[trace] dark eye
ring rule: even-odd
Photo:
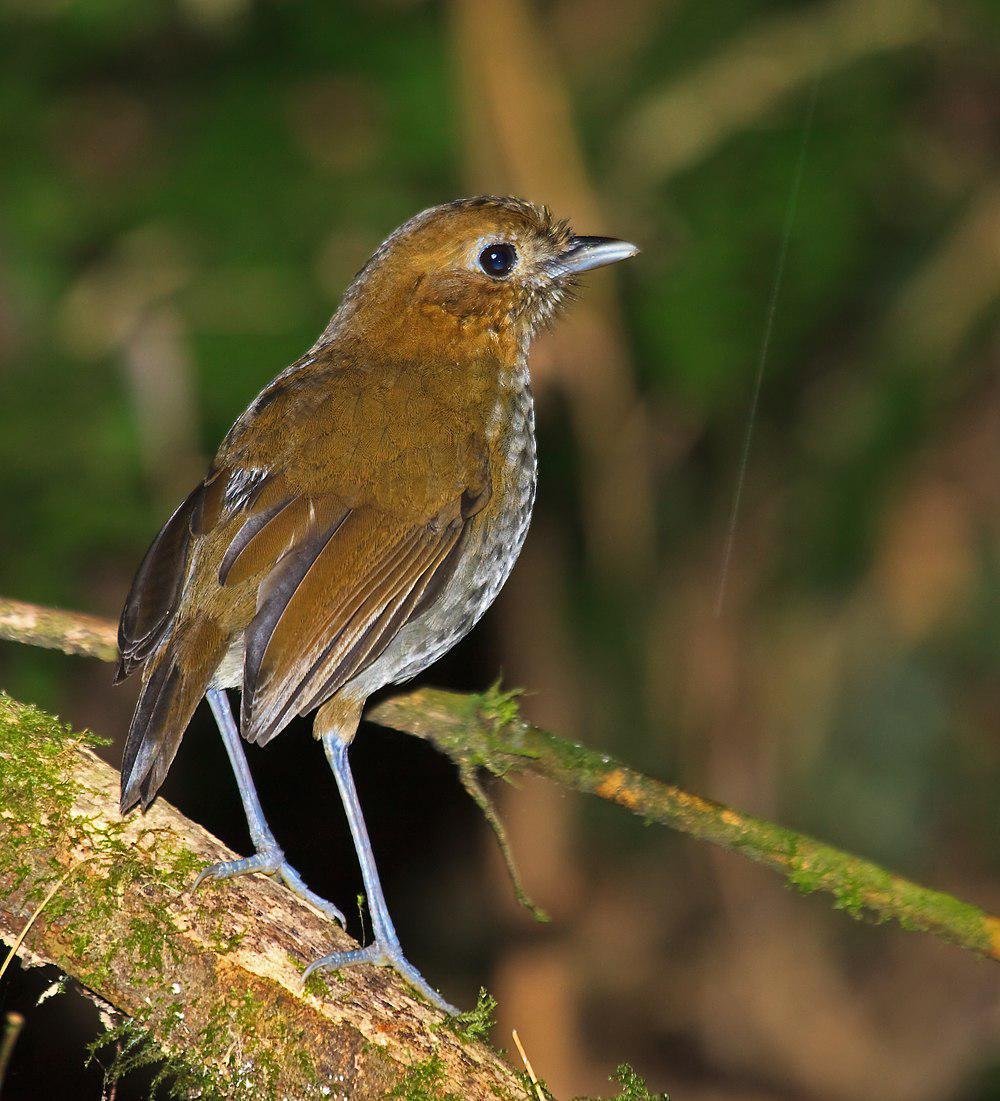
[[[502,242],[489,245],[480,253],[478,260],[480,266],[485,273],[494,278],[502,278],[509,274],[517,262],[517,252],[513,245]]]

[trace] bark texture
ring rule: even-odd
[[[277,884],[262,876],[243,877],[189,891],[194,875],[205,864],[234,854],[161,798],[147,813],[122,820],[117,811],[119,775],[92,752],[92,741],[32,707],[0,694],[0,939],[13,943],[53,885],[57,888],[32,925],[21,952],[29,960],[54,964],[136,1022],[125,1037],[132,1047],[147,1041],[167,1057],[169,1071],[184,1092],[243,1099],[326,1097],[360,1099],[394,1097],[524,1098],[518,1077],[495,1052],[446,1026],[441,1013],[421,1001],[394,973],[382,968],[358,967],[301,981],[303,966],[328,950],[355,945],[346,934]]]

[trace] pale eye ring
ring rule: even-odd
[[[507,242],[497,242],[487,245],[480,253],[478,259],[479,266],[486,274],[495,279],[502,279],[510,274],[517,262],[517,252],[514,246]]]

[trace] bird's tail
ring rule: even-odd
[[[142,686],[125,747],[121,775],[121,812],[125,814],[141,802],[144,810],[152,802],[175,756],[183,734],[193,714],[225,652],[227,639],[216,623],[206,618],[177,625],[145,666]]]

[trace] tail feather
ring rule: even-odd
[[[155,797],[177,752],[184,732],[226,649],[226,638],[214,622],[203,620],[199,622],[179,625],[147,664],[141,691],[130,727],[123,758],[121,778],[121,811],[124,815],[139,804],[146,809]]]

